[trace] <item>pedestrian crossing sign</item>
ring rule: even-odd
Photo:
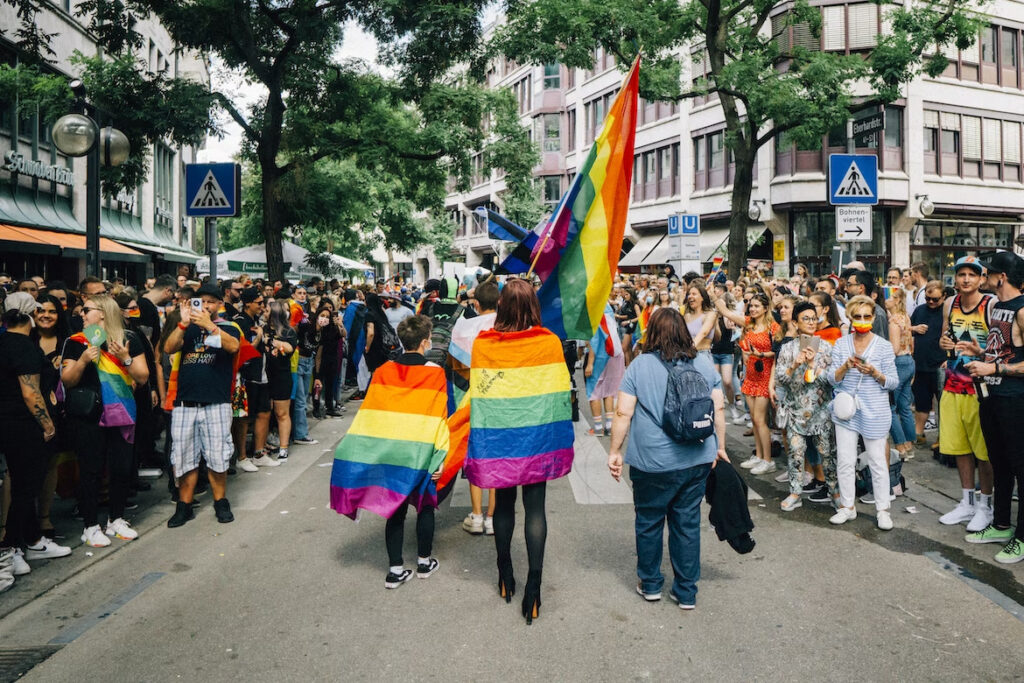
[[[187,164],[185,168],[186,204],[186,215],[197,217],[225,217],[238,216],[240,212],[241,166],[234,163],[202,163],[200,164]]]
[[[874,205],[878,204],[878,185],[877,156],[870,154],[857,155],[843,154],[830,154],[829,159],[829,202],[833,205],[847,205],[851,204]]]

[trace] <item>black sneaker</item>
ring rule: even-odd
[[[822,488],[817,492],[808,496],[808,501],[821,504],[830,504],[833,502],[833,498],[827,486],[828,485],[820,487]]]
[[[416,574],[418,578],[425,579],[434,573],[439,567],[439,562],[435,558],[431,557],[428,563],[418,563]]]
[[[414,574],[411,569],[403,569],[401,573],[397,574],[390,572],[386,575],[385,584],[385,589],[393,589],[412,579]]]
[[[826,488],[825,482],[820,480],[813,480],[802,487],[802,492],[805,494],[813,494],[818,493],[821,489]]]
[[[170,529],[182,526],[195,517],[195,513],[191,504],[178,501],[176,504],[176,510],[173,516],[168,520],[167,525]]]
[[[227,498],[222,498],[222,499],[214,501],[214,510],[218,522],[223,523],[229,523],[234,521],[234,517],[231,510],[229,502]]]
[[[125,501],[124,510],[130,510],[134,510],[138,509],[139,505],[137,501],[133,499],[129,499]]]

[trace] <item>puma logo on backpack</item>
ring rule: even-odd
[[[681,364],[671,364],[663,360],[658,353],[658,358],[667,369],[668,374],[661,425],[663,430],[673,441],[683,444],[703,441],[714,433],[714,421],[715,409],[710,387],[702,374],[696,370],[691,359],[681,359]]]

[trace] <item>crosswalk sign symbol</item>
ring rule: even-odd
[[[190,204],[190,208],[194,209],[228,207],[230,203],[224,193],[212,171],[208,171],[202,182],[200,190],[195,196]]]
[[[877,156],[868,154],[864,155],[848,155],[832,154],[829,159],[829,200],[832,205],[857,204],[878,204],[878,187]]]

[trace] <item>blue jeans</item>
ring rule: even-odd
[[[672,591],[681,604],[694,604],[700,572],[700,505],[705,493],[706,480],[711,469],[711,463],[679,470],[655,473],[648,473],[631,466],[630,470],[635,510],[635,529],[637,553],[637,574],[645,593],[660,593],[664,580],[661,570],[663,546],[663,530],[667,520],[669,532],[669,552],[674,575]]]
[[[309,429],[306,411],[307,399],[310,387],[313,365],[313,357],[300,357],[298,363],[294,393],[291,409],[292,417],[292,440],[309,438]]]
[[[915,362],[912,355],[907,354],[895,357],[899,381],[899,385],[894,392],[894,404],[892,408],[892,423],[890,431],[894,446],[916,439],[916,426],[911,406],[913,402],[912,387],[915,371]]]

